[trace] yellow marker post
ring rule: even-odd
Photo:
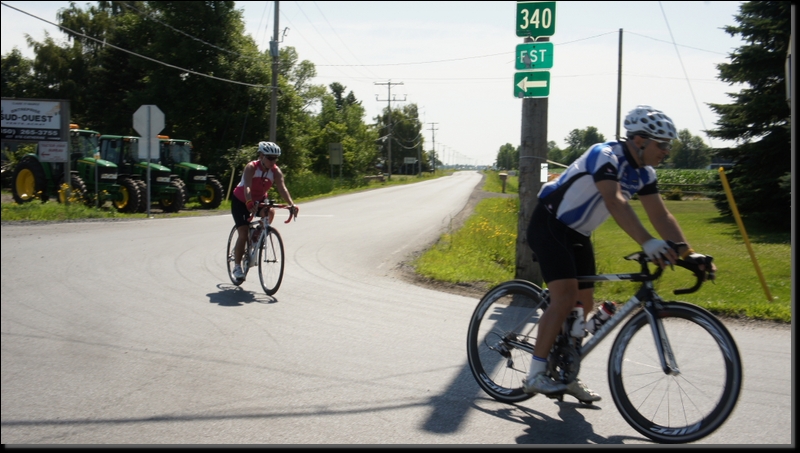
[[[759,266],[745,229],[737,208],[724,171],[723,167],[719,167],[718,171],[730,205],[733,214],[752,260],[759,279],[768,301],[772,301],[773,300]]]

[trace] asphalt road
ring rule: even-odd
[[[605,398],[593,406],[583,406],[568,397],[561,403],[539,396],[515,406],[494,401],[479,389],[468,369],[465,347],[467,325],[477,299],[417,287],[398,277],[398,264],[437,239],[463,207],[480,178],[479,173],[463,172],[445,178],[304,203],[297,221],[284,225],[285,212],[276,219],[286,247],[286,276],[276,296],[265,296],[254,274],[238,288],[228,281],[224,252],[232,221],[229,216],[2,226],[2,444],[21,444],[248,444],[342,445],[353,444],[560,444],[652,444],[626,424],[609,397],[605,367],[611,340],[600,345],[582,362],[581,377]],[[728,323],[742,354],[745,376],[743,390],[734,414],[722,428],[697,444],[793,446],[793,338],[790,328],[760,324]]]

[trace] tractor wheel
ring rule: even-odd
[[[206,209],[215,209],[220,206],[223,195],[223,186],[219,181],[212,177],[208,177],[206,182],[205,191],[199,195],[199,201],[202,207]]]
[[[120,190],[120,197],[116,200],[113,203],[117,210],[124,213],[136,213],[140,203],[140,195],[139,186],[134,181],[129,178],[123,178],[119,180]]]
[[[44,171],[40,163],[34,158],[30,156],[26,156],[17,164],[14,170],[12,189],[12,194],[16,203],[21,204],[39,198],[43,204],[48,198],[46,191],[47,183]]]
[[[140,196],[139,198],[140,200],[137,211],[138,213],[142,213],[146,212],[147,208],[147,187],[146,183],[142,180],[131,180],[137,185],[139,192]]]
[[[70,203],[81,203],[85,201],[87,194],[87,188],[82,178],[75,174],[71,174],[71,187],[70,185],[71,192]],[[59,179],[57,202],[64,203],[66,199],[67,195],[65,188],[64,176]]]
[[[180,179],[170,181],[170,186],[176,189],[176,193],[164,196],[159,200],[162,210],[165,212],[179,212],[183,207],[183,200],[185,199],[186,195],[185,187],[183,183]]]

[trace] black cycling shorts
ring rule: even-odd
[[[578,276],[596,275],[596,266],[592,244],[590,238],[572,229],[557,219],[547,209],[543,202],[539,201],[534,209],[527,231],[528,243],[534,253],[534,257],[539,263],[544,281],[549,282],[562,279],[572,279]],[[581,282],[578,289],[585,289],[594,287],[594,282]]]
[[[245,203],[239,200],[236,196],[231,196],[231,212],[237,227],[248,225],[251,213],[247,208]]]

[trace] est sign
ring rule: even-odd
[[[553,36],[555,28],[555,1],[517,1],[516,35],[520,37],[529,37],[533,38],[545,36]]]
[[[520,70],[529,69],[549,69],[553,67],[553,43],[549,42],[537,42],[533,43],[517,44],[516,50],[515,68]]]

